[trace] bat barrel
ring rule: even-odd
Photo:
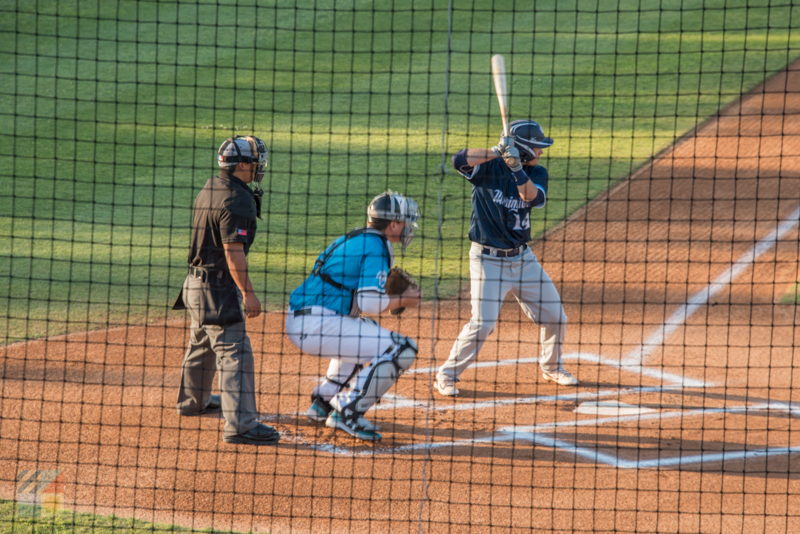
[[[503,135],[508,136],[508,99],[506,79],[506,72],[504,56],[500,54],[494,54],[491,59],[492,75],[503,127]]]

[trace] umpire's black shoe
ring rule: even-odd
[[[259,423],[258,425],[244,433],[230,436],[225,436],[224,441],[228,443],[241,444],[247,444],[260,445],[276,443],[280,439],[280,434],[272,427]]]
[[[209,396],[209,400],[205,408],[199,412],[202,414],[217,413],[221,412],[221,400],[220,395],[213,394]]]
[[[221,400],[220,395],[213,394],[209,396],[209,400],[204,408],[200,410],[191,412],[185,411],[179,409],[179,413],[183,416],[196,416],[208,414],[213,414],[221,412]]]

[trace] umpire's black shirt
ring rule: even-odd
[[[217,270],[228,271],[223,245],[227,243],[240,242],[244,244],[244,253],[248,252],[256,234],[256,205],[253,193],[244,182],[232,175],[225,175],[210,178],[195,199],[193,214],[191,244],[188,259],[190,265],[212,271]]]

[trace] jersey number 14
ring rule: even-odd
[[[525,213],[525,217],[521,218],[519,212],[516,210],[511,210],[511,214],[515,217],[515,222],[513,230],[517,231],[526,230],[530,229],[530,212]]]

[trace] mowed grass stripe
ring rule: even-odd
[[[76,330],[164,318],[183,277],[192,198],[214,169],[214,149],[233,132],[253,132],[265,139],[272,151],[263,219],[251,258],[253,280],[271,308],[282,308],[290,291],[303,278],[318,251],[333,237],[362,223],[369,198],[388,187],[418,198],[424,215],[419,237],[400,261],[419,276],[427,295],[454,296],[466,279],[466,234],[469,216],[469,184],[442,168],[443,156],[465,146],[488,146],[496,141],[499,124],[488,68],[490,54],[504,51],[511,74],[509,86],[512,118],[536,116],[557,141],[543,160],[552,175],[548,208],[535,213],[533,232],[537,235],[625,176],[686,131],[794,59],[800,49],[798,10],[765,1],[665,1],[652,11],[635,2],[599,1],[588,8],[579,2],[537,2],[533,10],[512,11],[487,0],[448,12],[446,1],[415,2],[412,10],[387,1],[317,1],[312,9],[285,0],[265,8],[253,2],[166,3],[117,0],[91,4],[69,1],[33,6],[0,7],[0,114],[6,126],[0,134],[0,164],[9,172],[9,186],[0,193],[0,246],[10,254],[0,259],[0,300],[9,311],[0,318],[1,343]]]

